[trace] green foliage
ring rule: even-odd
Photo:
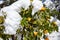
[[[50,11],[50,10],[46,8],[46,10],[40,11],[40,10],[33,15],[34,16],[31,15],[32,11],[32,7],[33,9],[32,5],[28,8],[30,9],[25,10],[24,8],[20,9],[22,10],[20,15],[21,15],[23,19],[22,18],[21,24],[23,28],[22,32],[23,36],[23,40],[38,40],[36,39],[40,40],[40,37],[45,34],[44,31],[45,30],[47,30],[49,34],[50,33],[53,31],[58,31],[58,28],[56,24],[54,26],[52,22],[51,24],[49,20],[51,18],[49,17],[53,15],[51,14],[56,14],[56,16],[58,12],[54,11]],[[39,33],[35,36],[34,37],[34,32],[38,32]],[[29,20],[28,22],[29,19],[27,18],[31,18],[30,22]]]

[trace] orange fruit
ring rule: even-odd
[[[49,37],[45,38],[45,40],[50,40],[47,38]]]
[[[44,34],[47,34],[48,32],[48,30],[44,30]]]
[[[28,17],[27,20],[30,21],[31,21],[32,18]]]
[[[38,32],[34,32],[34,36],[37,36]]]
[[[46,9],[47,8],[43,7],[42,6],[41,11],[45,11]]]

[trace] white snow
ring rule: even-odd
[[[0,3],[1,4],[5,2],[1,0]]]
[[[3,40],[1,37],[0,40]]]
[[[51,9],[49,10],[54,10],[55,9],[55,5],[51,0],[47,0],[42,4],[45,4],[47,8]]]
[[[32,15],[34,15],[38,10],[42,10],[40,9],[44,6],[43,5],[42,1],[38,0],[34,0],[32,3],[33,7],[34,7],[32,11]]]

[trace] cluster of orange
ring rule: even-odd
[[[40,11],[45,11],[47,9],[44,7],[42,7]]]
[[[42,7],[40,11],[45,11],[47,9],[44,7]],[[44,34],[47,34],[48,32],[48,30],[44,30]],[[38,34],[38,32],[34,32],[34,36],[37,36]],[[32,18],[28,17],[27,20],[30,22]],[[50,40],[47,38],[49,37],[45,38],[45,40]],[[48,17],[47,20],[49,20]]]

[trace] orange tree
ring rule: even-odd
[[[25,10],[23,7],[21,10],[20,16],[21,15],[23,19],[22,19],[21,23],[23,30],[22,31],[18,30],[17,29],[17,33],[19,33],[23,34],[23,40],[41,40],[39,39],[43,36],[41,35],[45,35],[42,37],[46,40],[49,40],[46,36],[45,34],[50,33],[53,31],[58,31],[58,26],[57,28],[56,22],[52,22],[52,23],[49,21],[51,16],[55,14],[56,15],[60,13],[55,10],[51,11],[47,8],[43,7],[42,6],[41,10],[40,10],[33,15],[34,16],[31,15],[33,7],[31,4],[29,7],[29,9]]]
[[[50,33],[53,31],[58,31],[58,26],[57,28],[56,22],[52,22],[52,23],[49,21],[51,16],[54,15],[58,15],[60,13],[55,10],[51,11],[47,8],[43,7],[42,6],[41,10],[40,10],[33,15],[34,16],[31,15],[33,7],[31,4],[29,7],[30,8],[26,10],[23,8],[21,8],[21,12],[20,15],[22,16],[21,25],[23,29],[22,32],[19,28],[17,31],[17,33],[19,33],[23,34],[23,40],[40,40],[40,39],[42,36],[43,34],[43,38],[46,40],[49,40],[48,37],[47,38],[45,34]],[[3,24],[4,22],[4,17],[0,16],[0,37],[4,39],[2,40],[10,40],[8,38],[12,36],[8,34],[4,34],[3,32],[5,28]],[[16,38],[16,40],[17,40],[17,39]]]

